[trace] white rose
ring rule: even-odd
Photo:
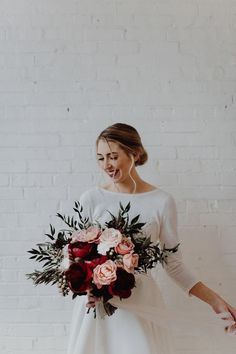
[[[110,248],[115,247],[122,241],[122,235],[119,230],[117,230],[113,228],[106,228],[101,234],[99,238],[99,243],[97,249],[99,254],[106,255],[106,252],[109,251]]]

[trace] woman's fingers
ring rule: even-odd
[[[88,293],[88,301],[86,305],[86,307],[95,307],[96,302],[100,301],[101,299],[100,297],[96,297],[92,294],[89,292]]]
[[[95,302],[94,301],[90,301],[86,303],[86,307],[90,308],[91,307],[95,307]]]
[[[225,328],[225,332],[229,335],[234,336],[236,336],[236,326],[230,326]]]
[[[234,319],[234,318],[231,313],[226,311],[227,312],[224,312],[216,314],[217,317],[223,320],[224,320],[225,327],[224,328],[225,332],[230,335],[236,335],[236,323]]]

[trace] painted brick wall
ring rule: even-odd
[[[33,270],[35,264],[29,261],[26,251],[43,240],[49,224],[60,225],[55,216],[57,211],[70,212],[81,191],[103,181],[94,157],[94,141],[100,131],[112,122],[125,122],[133,125],[139,130],[149,154],[149,164],[140,168],[140,175],[173,194],[178,204],[179,232],[186,261],[208,285],[217,291],[235,306],[236,226],[236,120],[235,116],[236,68],[236,2],[231,0],[65,0],[0,0],[0,282],[0,354],[46,354],[65,353],[73,304],[69,298],[61,298],[55,287],[33,287],[24,274]],[[183,335],[176,338],[175,346],[177,354],[234,354],[236,340],[227,339],[209,340]],[[188,301],[181,291],[167,278],[163,278],[167,299],[170,289],[176,293],[173,305],[190,309],[195,307],[204,312],[207,305],[194,298]]]

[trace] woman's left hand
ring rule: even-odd
[[[234,308],[226,302],[224,300],[220,299],[215,303],[211,306],[216,313],[219,318],[228,322],[224,329],[226,333],[232,335],[236,335],[236,309]]]

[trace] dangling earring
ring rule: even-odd
[[[132,162],[129,170],[129,175],[131,179],[134,184],[134,188],[132,193],[135,193],[136,191],[136,189],[137,185],[135,181],[131,175],[131,170],[135,162],[133,155],[131,153],[131,158]]]

